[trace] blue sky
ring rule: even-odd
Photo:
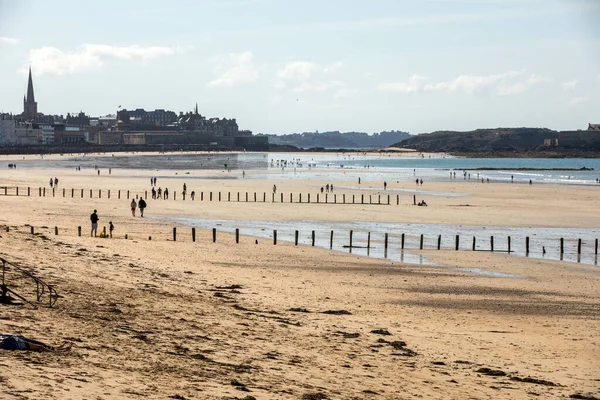
[[[28,65],[32,65],[38,110],[49,115],[83,111],[94,116],[114,113],[119,105],[125,108],[191,110],[197,101],[202,115],[237,118],[240,128],[266,133],[283,133],[332,130],[373,132],[395,129],[418,133],[444,129],[461,130],[489,127],[548,127],[554,129],[585,129],[588,122],[600,122],[600,0],[319,0],[288,0],[106,1],[100,2],[0,0],[0,111],[21,113]]]

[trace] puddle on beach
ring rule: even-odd
[[[594,251],[594,241],[600,234],[599,229],[564,228],[488,227],[433,224],[407,224],[367,222],[346,223],[314,221],[275,222],[261,221],[217,220],[177,217],[156,216],[155,219],[206,229],[215,228],[219,231],[234,233],[236,228],[241,230],[239,234],[272,240],[276,228],[278,241],[294,242],[295,230],[299,231],[298,244],[312,246],[312,231],[315,231],[315,246],[326,249],[330,248],[331,231],[334,231],[332,250],[360,256],[382,259],[409,264],[436,266],[484,276],[509,278],[524,278],[519,275],[488,271],[478,268],[462,268],[434,263],[422,255],[411,253],[420,247],[420,235],[423,234],[423,249],[437,249],[438,234],[441,236],[441,250],[452,250],[456,247],[455,236],[460,235],[459,250],[472,250],[474,236],[476,237],[475,250],[480,251],[489,251],[491,246],[491,235],[494,235],[494,251],[499,252],[508,252],[508,236],[511,236],[511,254],[515,256],[527,256],[533,258],[564,261],[574,263],[597,265],[598,261]],[[582,254],[577,257],[577,241],[582,238]],[[564,246],[565,252],[560,256],[560,237],[565,237]],[[388,251],[384,247],[385,233],[388,233]],[[401,249],[401,237],[404,232],[405,251]],[[526,237],[529,237],[529,254],[525,248]],[[350,238],[350,231],[352,231],[352,248],[349,248]]]

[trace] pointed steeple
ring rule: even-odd
[[[32,76],[31,67],[29,67],[28,90],[27,88],[27,102],[29,103],[33,103],[35,102],[34,91],[33,87]]]
[[[195,114],[198,114],[198,103],[196,102],[195,110]]]

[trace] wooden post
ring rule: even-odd
[[[272,203],[276,202],[275,201],[275,193],[272,193]]]
[[[84,196],[84,189],[81,189],[80,197],[83,198]]]
[[[227,201],[230,202],[230,192],[228,192],[228,194]]]
[[[43,197],[45,197],[46,190],[45,186],[43,189]]]
[[[213,228],[212,233],[213,243],[217,242],[216,241],[216,235],[217,231],[216,228]]]
[[[54,231],[55,231],[55,235],[58,235],[58,228],[56,225]]]
[[[173,227],[173,241],[176,241],[176,227]]]
[[[403,250],[405,246],[405,235],[406,234],[402,233],[401,238],[401,249]]]
[[[331,230],[330,235],[330,249],[334,248],[333,247],[333,242],[334,232],[335,231]]]
[[[53,187],[52,190],[52,196],[55,197],[55,189],[57,188]]]
[[[474,252],[476,249],[476,238],[477,237],[473,236],[472,249]]]
[[[353,193],[352,198],[352,204],[355,204],[355,196]]]
[[[34,226],[30,226],[30,230],[31,234],[34,234]]]
[[[369,196],[369,204],[372,204],[372,197],[370,193]]]
[[[455,250],[458,251],[459,249],[459,235],[456,235],[455,240]]]
[[[240,194],[241,193],[237,192],[237,202],[240,202]]]
[[[186,193],[185,191],[182,191],[182,200],[185,201]]]
[[[110,198],[110,188],[108,191],[108,195],[107,196],[109,200]]]
[[[384,250],[387,251],[388,247],[388,233],[385,233],[384,240]]]
[[[529,252],[529,245],[530,241],[528,235],[526,238],[526,254],[530,253]]]
[[[564,238],[560,238],[560,254],[563,255],[564,253]]]
[[[79,238],[81,236],[81,232],[82,230],[81,226],[78,226],[77,229]]]
[[[204,200],[203,191],[201,191],[200,196],[200,201],[203,201]]]
[[[580,255],[581,255],[582,239],[578,239],[577,254]]]
[[[361,194],[361,204],[364,204],[364,194]]]
[[[174,191],[173,192],[173,200],[176,200],[176,193],[178,192]]]
[[[283,193],[280,194],[281,202],[282,204],[284,201],[284,197]]]
[[[290,193],[290,203],[293,203],[293,193]]]
[[[314,248],[315,244],[315,232],[313,229],[312,234],[312,245]]]
[[[507,238],[508,253],[510,254],[511,252],[511,238],[509,235]]]
[[[120,190],[118,190],[118,199],[120,199]]]
[[[370,249],[371,237],[371,232],[368,232],[367,243],[367,248]]]
[[[212,192],[213,191],[209,192],[209,201],[212,201],[213,199]]]
[[[397,194],[397,205],[399,205],[399,194]]]
[[[351,250],[352,248],[353,236],[353,232],[354,231],[350,230],[349,235],[349,244]]]
[[[437,249],[440,250],[441,248],[441,235],[438,235],[437,245]]]
[[[598,240],[596,237],[595,242],[595,255],[599,254],[598,253]]]
[[[43,188],[39,187],[39,197],[42,197],[42,189]]]
[[[337,194],[334,194],[334,204],[337,204]]]
[[[390,205],[390,196],[388,193],[387,204]]]
[[[221,193],[219,190],[218,195],[218,201],[221,202]]]
[[[343,204],[345,204],[346,203],[346,199],[345,194],[341,195],[343,196]]]
[[[66,195],[66,190],[67,189],[63,188],[63,197],[67,196]],[[18,192],[18,187],[17,189],[17,194]]]
[[[89,198],[93,198],[93,191],[91,188],[89,194],[90,192],[90,194]]]
[[[145,190],[144,195],[144,199],[147,199],[147,190]]]
[[[381,195],[378,195],[378,204],[381,204]]]
[[[328,195],[326,192],[325,197],[325,203],[328,203]]]
[[[263,192],[263,203],[266,203],[266,192]]]
[[[424,249],[423,248],[424,236],[422,233],[420,236],[420,250]]]
[[[74,196],[74,190],[72,187],[71,194],[72,199]]]
[[[255,191],[254,194],[254,202],[257,202],[257,195]]]
[[[19,188],[17,185],[16,190],[16,195],[19,196]],[[64,188],[63,190],[63,198],[64,196]]]
[[[239,244],[239,228],[236,228],[235,235],[236,240],[236,244]]]
[[[129,200],[130,196],[130,192],[128,189],[127,194],[127,200]]]
[[[416,195],[413,195],[413,205],[414,205],[418,204],[416,202]]]
[[[195,227],[192,227],[191,234],[192,232],[192,241],[195,242],[196,240],[196,232]]]
[[[248,192],[246,192],[245,195],[245,201],[248,202]]]
[[[494,238],[492,235],[490,238],[490,251],[493,252],[494,252]]]
[[[317,193],[317,203],[319,203],[319,193]]]
[[[299,231],[297,230],[295,230],[295,246],[299,245],[298,244]]]
[[[312,202],[310,200],[310,193],[308,193],[308,203]]]
[[[97,198],[101,198],[102,197],[101,194],[101,189],[99,189],[99,197]]]
[[[27,194],[27,196],[30,196],[30,187],[28,187]]]
[[[274,230],[273,233],[273,244],[276,245],[277,243],[277,230]]]
[[[302,193],[299,193],[299,203],[302,203]]]

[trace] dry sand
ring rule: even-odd
[[[375,399],[505,399],[566,398],[577,393],[600,397],[600,321],[599,267],[529,259],[479,252],[423,252],[434,260],[452,266],[471,267],[526,276],[522,279],[490,278],[438,267],[406,265],[282,243],[275,246],[266,240],[243,237],[237,245],[232,235],[220,233],[216,244],[211,242],[209,231],[200,231],[194,244],[187,233],[175,242],[168,240],[173,224],[131,217],[127,199],[116,200],[115,191],[143,192],[152,172],[120,171],[98,176],[91,171],[43,171],[43,176],[32,175],[40,171],[1,170],[0,186],[44,186],[51,175],[60,177],[59,188],[86,188],[85,198],[44,197],[0,196],[0,224],[11,228],[0,233],[0,256],[33,269],[37,275],[55,286],[61,296],[54,308],[0,305],[0,331],[18,333],[56,345],[65,340],[75,343],[71,353],[0,352],[0,399],[110,399],[114,398],[233,399]],[[419,222],[494,225],[588,227],[599,226],[597,188],[426,182],[422,189],[470,194],[466,197],[425,197],[430,207],[413,207],[412,195],[402,194],[400,205],[263,204],[229,202],[149,201],[148,214],[230,219]],[[188,178],[188,192],[270,192],[274,182],[284,193],[314,193],[325,181],[193,179]],[[114,240],[88,237],[89,213],[98,208],[102,227],[111,218],[117,228]],[[360,191],[332,178],[337,195],[384,194],[380,183],[366,179]],[[159,180],[158,185],[179,191],[184,180],[181,175]],[[89,189],[112,190],[112,198],[89,199]],[[414,184],[389,182],[388,188],[414,188]],[[76,236],[77,225],[84,226],[84,236]],[[488,376],[482,368],[489,368],[500,376]],[[35,236],[25,224],[35,225]],[[52,227],[60,226],[56,237]]]

